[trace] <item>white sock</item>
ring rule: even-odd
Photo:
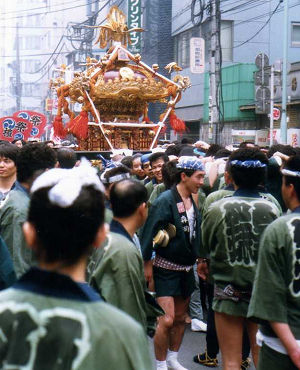
[[[167,360],[172,360],[170,361],[176,360],[177,362],[178,356],[178,352],[173,351],[169,350],[168,351],[167,356]]]
[[[166,361],[167,360],[163,361],[156,360],[156,368],[157,370],[162,369],[160,370],[165,370],[167,369],[167,365]]]

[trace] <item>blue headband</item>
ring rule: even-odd
[[[151,159],[149,159],[152,153],[147,153],[149,154],[145,154],[141,156],[141,163],[143,164],[151,161],[149,160]]]
[[[238,160],[234,160],[229,163],[234,166],[244,168],[265,168],[266,166],[267,165],[258,160],[250,160],[242,161]]]
[[[203,156],[205,156],[206,153],[198,150],[196,147],[193,151],[196,155]]]
[[[191,156],[183,156],[181,157],[180,157],[176,166],[179,169],[185,169],[197,171],[204,171],[204,166],[202,162],[197,157]]]

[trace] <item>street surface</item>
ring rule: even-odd
[[[179,354],[179,360],[180,364],[189,370],[194,370],[217,369],[222,369],[220,359],[220,355],[218,356],[219,360],[219,368],[211,368],[200,365],[193,362],[193,356],[200,352],[204,352],[206,344],[205,337],[205,333],[197,332],[192,332],[190,329],[190,325],[187,325],[182,345]],[[152,355],[153,353],[153,346],[151,342],[150,346]],[[253,370],[256,368],[252,365],[249,369]],[[155,361],[153,354],[153,362]]]

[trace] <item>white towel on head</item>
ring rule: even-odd
[[[87,159],[82,158],[79,166],[71,169],[64,169],[56,168],[45,172],[36,179],[32,185],[31,192],[32,193],[42,188],[48,187],[52,187],[49,191],[48,195],[50,202],[64,208],[71,206],[79,195],[83,186],[92,186],[99,191],[104,192],[104,187],[97,175],[97,170],[91,166]]]

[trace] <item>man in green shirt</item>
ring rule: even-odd
[[[147,192],[144,186],[136,180],[128,179],[117,182],[113,185],[110,191],[110,199],[114,217],[110,225],[110,231],[107,244],[104,248],[103,256],[98,260],[91,278],[91,284],[101,295],[107,302],[117,307],[131,316],[141,324],[149,335],[154,335],[157,316],[164,314],[152,298],[153,306],[149,301],[152,297],[146,290],[146,283],[144,275],[143,260],[140,252],[134,243],[133,238],[137,229],[143,225],[148,215],[147,204]]]
[[[25,272],[26,272],[35,260],[33,252],[27,248],[23,234],[22,225],[26,220],[29,203],[29,192],[34,179],[43,172],[55,166],[56,162],[56,154],[54,150],[45,144],[37,143],[33,144],[28,144],[19,150],[16,159],[18,185],[12,190],[6,198],[0,209],[0,222],[1,234],[10,252],[16,274],[18,278]]]
[[[36,179],[32,187],[28,218],[23,227],[26,240],[29,247],[35,250],[38,258],[38,267],[30,269],[12,288],[0,293],[0,325],[1,329],[0,352],[0,367],[13,369],[76,370],[151,370],[152,366],[146,336],[141,326],[126,314],[104,302],[96,292],[85,283],[85,269],[88,256],[92,248],[100,246],[105,237],[103,186],[96,174],[96,170],[86,164],[70,170],[56,169],[49,170]]]
[[[179,159],[177,166],[176,185],[163,193],[156,199],[150,209],[148,218],[142,232],[141,239],[142,250],[145,263],[145,274],[147,282],[151,281],[153,275],[158,304],[162,307],[166,314],[159,318],[159,324],[154,339],[154,343],[156,359],[156,368],[165,370],[169,367],[178,370],[185,370],[183,366],[179,364],[177,357],[184,333],[185,323],[184,319],[189,305],[190,296],[194,289],[194,278],[193,267],[200,252],[200,215],[191,195],[196,194],[203,183],[204,169],[202,162],[195,157],[184,156]],[[172,238],[162,231],[168,229],[170,225],[175,233]],[[157,235],[164,234],[163,240],[167,237],[166,242],[160,242]],[[152,260],[154,246],[156,254],[154,260]]]
[[[213,303],[217,333],[225,370],[239,370],[242,358],[242,340],[244,323],[247,327],[254,361],[256,364],[258,350],[255,339],[257,328],[255,324],[246,320],[249,301],[251,294],[255,271],[257,262],[260,237],[267,225],[280,216],[280,211],[275,204],[267,200],[259,194],[258,186],[263,183],[267,162],[266,156],[256,148],[245,148],[233,152],[229,158],[229,165],[228,169],[233,181],[235,191],[232,195],[215,202],[210,206],[204,217],[202,227],[203,257],[209,257],[209,266],[211,275],[214,281],[215,287]],[[207,267],[204,260],[202,266],[203,270]]]
[[[149,182],[146,185],[146,187],[148,195],[148,200],[150,197],[152,192],[156,186],[157,184],[161,184],[163,181],[162,172],[162,168],[164,164],[165,163],[169,160],[167,155],[163,152],[154,152],[149,158],[150,164],[154,178]]]
[[[300,156],[294,156],[289,159],[281,172],[283,176],[282,187],[282,196],[287,207],[291,212],[275,221],[266,228],[260,245],[259,256],[253,291],[248,313],[248,317],[258,319],[261,324],[258,339],[262,348],[260,352],[258,369],[262,370],[267,369],[277,370],[286,369],[300,369],[300,265]]]

